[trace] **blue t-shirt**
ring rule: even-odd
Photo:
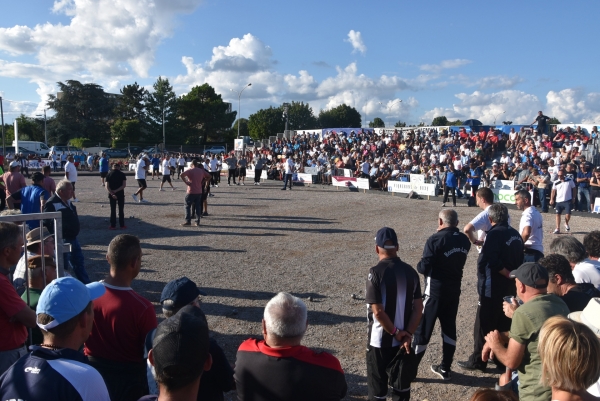
[[[153,158],[152,158],[151,162],[155,170],[159,168],[160,160],[159,158],[155,157]]]
[[[107,172],[109,171],[109,167],[107,158],[103,157],[99,159],[99,171],[102,172]]]
[[[457,175],[453,172],[452,171],[448,171],[446,175],[446,179],[445,183],[447,187],[452,188],[456,188],[458,185],[458,179]]]
[[[480,185],[481,179],[481,169],[478,167],[474,168],[476,169],[470,169],[470,173],[471,177],[477,176],[477,178],[469,178],[469,183],[474,186],[476,186]]]
[[[584,173],[580,171],[577,173],[577,177],[578,179],[582,178],[586,178],[590,179],[592,177],[592,173],[589,171],[588,171]],[[589,186],[589,182],[576,182],[576,186],[580,188],[588,188]]]
[[[49,199],[49,193],[45,189],[40,186],[36,185],[31,185],[26,187],[21,190],[21,214],[40,213],[41,211],[40,198],[43,197],[45,201]],[[39,220],[28,220],[27,223],[30,229],[37,228],[39,227]]]

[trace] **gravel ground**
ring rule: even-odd
[[[376,191],[366,193],[328,186],[295,187],[293,191],[280,191],[281,184],[270,181],[259,186],[221,186],[212,190],[215,196],[209,199],[209,217],[203,218],[200,227],[181,227],[185,184],[174,180],[177,191],[158,192],[159,181],[150,179],[144,196],[151,204],[134,204],[130,195],[137,186],[133,176],[128,175],[125,211],[128,229],[123,232],[139,236],[143,249],[143,269],[132,287],[155,304],[160,319],[159,297],[165,282],[185,275],[196,282],[208,295],[203,298],[203,307],[213,334],[233,364],[238,344],[252,336],[260,336],[262,312],[266,303],[276,292],[286,291],[304,299],[309,309],[309,327],[303,342],[305,346],[330,352],[340,359],[348,384],[347,400],[364,400],[367,394],[365,356],[367,324],[364,291],[368,268],[378,263],[373,244],[376,231],[384,225],[393,227],[399,235],[401,259],[415,267],[427,238],[436,231],[440,200],[415,200]],[[108,268],[105,256],[108,243],[119,232],[108,230],[109,207],[106,193],[97,174],[87,175],[82,174],[77,183],[78,208],[82,228],[80,236],[90,277],[98,281],[106,276]],[[450,382],[442,382],[428,368],[441,360],[441,339],[437,327],[420,368],[419,377],[412,387],[414,400],[468,400],[476,388],[492,386],[498,372],[490,369],[485,373],[462,372],[457,366]],[[466,263],[458,321],[458,342],[455,360],[465,360],[472,349],[472,330],[477,302],[476,287],[476,251],[472,250]],[[581,241],[585,233],[598,228],[598,219],[588,216],[573,216],[571,227],[574,235]],[[461,228],[480,211],[463,203],[457,207]],[[544,214],[545,246],[553,239],[553,214]],[[513,226],[518,227],[520,212],[514,208],[510,210]],[[228,399],[235,399],[234,394],[229,392]]]

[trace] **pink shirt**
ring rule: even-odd
[[[43,181],[42,183],[42,187],[51,195],[56,191],[56,184],[53,178],[46,176]]]
[[[186,178],[189,183],[187,187],[187,194],[203,194],[203,183],[206,179],[210,179],[211,175],[202,168],[195,167],[187,170],[180,174],[182,178]]]
[[[7,197],[14,193],[27,186],[24,176],[19,172],[7,172],[2,175],[2,179],[5,183],[6,187],[6,191]]]

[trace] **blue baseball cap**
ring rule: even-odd
[[[37,322],[37,325],[44,330],[48,330],[68,321],[82,312],[90,302],[102,296],[105,292],[105,286],[99,282],[95,282],[85,285],[78,280],[72,277],[63,277],[53,281],[45,287],[40,297],[36,310],[36,314],[44,313],[54,318],[54,320],[45,325]]]
[[[396,233],[392,228],[386,227],[382,227],[377,233],[375,240],[378,247],[386,249],[395,249],[398,245],[398,241]],[[393,245],[385,245],[389,240]]]
[[[166,284],[161,294],[160,302],[165,310],[175,310],[187,305],[196,299],[200,295],[206,296],[207,294],[199,289],[193,281],[184,276],[178,279],[173,280]],[[173,301],[173,305],[164,304],[165,299]]]

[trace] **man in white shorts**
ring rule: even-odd
[[[556,215],[556,227],[553,234],[560,234],[560,223],[563,210],[565,213],[565,230],[570,233],[570,228],[569,223],[571,215],[571,210],[576,198],[576,193],[577,189],[575,183],[570,179],[565,177],[565,171],[559,170],[557,174],[558,180],[553,183],[550,202],[550,205],[555,207]]]

